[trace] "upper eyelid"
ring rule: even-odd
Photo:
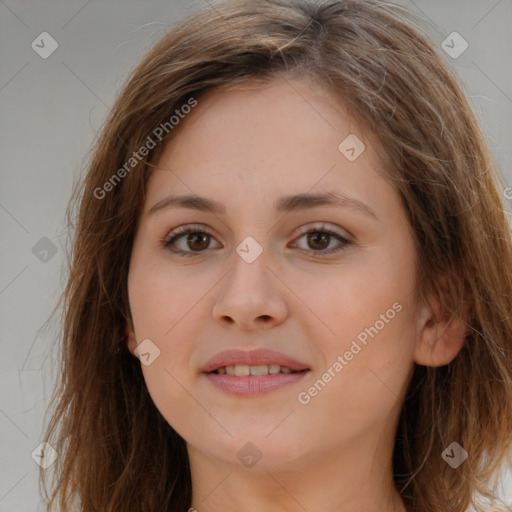
[[[351,234],[347,230],[337,227],[331,227],[328,222],[321,221],[317,221],[297,228],[298,233],[302,235],[307,233],[311,231],[324,231],[331,232],[336,235],[341,237],[347,239],[347,240],[353,238]]]
[[[296,230],[299,235],[304,235],[311,231],[328,231],[347,240],[351,240],[354,237],[347,230],[337,227],[332,227],[325,221],[314,221],[305,225],[301,226]],[[165,240],[169,240],[180,235],[185,234],[190,230],[191,231],[203,232],[214,238],[216,237],[210,231],[212,228],[202,224],[191,223],[193,224],[185,224],[172,229],[165,237]],[[342,229],[343,232],[338,232]]]

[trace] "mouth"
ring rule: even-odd
[[[281,353],[271,350],[260,348],[252,351],[234,349],[222,352],[210,359],[202,369],[202,373],[206,378],[216,389],[228,394],[249,397],[282,389],[300,381],[311,369],[298,361]]]
[[[215,372],[221,374],[235,375],[242,376],[253,375],[257,376],[271,374],[288,373],[311,369],[304,364],[284,354],[270,349],[259,348],[248,351],[249,350],[232,349],[221,352],[212,357],[200,370],[204,373],[210,373]]]
[[[308,371],[310,369],[294,370],[286,366],[282,366],[278,364],[262,365],[234,365],[222,366],[210,372],[205,373],[212,373],[222,375],[224,374],[238,376],[263,376],[268,375],[300,373]]]

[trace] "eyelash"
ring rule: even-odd
[[[184,251],[171,248],[171,245],[185,234],[205,234],[213,238],[213,236],[200,226],[190,225],[185,227],[180,226],[169,233],[165,238],[160,241],[164,248],[179,256],[188,257],[198,256],[206,251]],[[299,228],[299,238],[309,233],[326,234],[338,239],[341,243],[341,247],[335,249],[331,249],[327,251],[323,250],[320,251],[310,250],[310,252],[315,253],[314,257],[329,255],[342,252],[348,249],[348,247],[354,243],[339,234],[321,224],[312,228],[307,228],[303,227]],[[305,248],[301,250],[307,251]]]

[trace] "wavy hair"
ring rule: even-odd
[[[167,141],[179,131],[171,130],[105,193],[106,184],[147,141],[150,134],[186,103],[216,89],[234,89],[248,83],[265,83],[287,76],[308,77],[329,90],[347,106],[350,113],[381,142],[383,168],[399,194],[413,233],[419,273],[418,293],[427,300],[437,296],[444,315],[462,317],[464,307],[468,327],[463,348],[450,364],[437,368],[415,365],[397,428],[393,460],[394,481],[409,512],[462,512],[471,506],[480,511],[495,500],[498,474],[512,443],[512,239],[501,188],[506,186],[456,75],[406,8],[378,0],[328,0],[315,3],[305,0],[228,0],[195,12],[163,34],[128,77],[95,142],[81,186],[75,189],[66,213],[73,232],[67,284],[58,304],[62,305],[60,377],[47,410],[50,415],[44,438],[60,453],[55,464],[40,474],[48,510],[70,511],[72,503],[81,512],[171,511],[186,512],[191,505],[191,477],[185,442],[162,417],[148,393],[139,362],[127,350],[125,325],[130,321],[127,279],[134,234],[144,201],[147,180]],[[462,465],[453,470],[440,455],[452,441],[457,441],[470,455]]]

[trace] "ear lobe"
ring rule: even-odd
[[[126,341],[127,347],[131,354],[135,357],[134,351],[137,346],[135,335],[132,322],[131,323],[131,319],[128,319],[125,330],[126,334]]]
[[[461,317],[454,316],[441,315],[437,305],[434,314],[424,315],[423,325],[414,352],[414,361],[418,364],[426,366],[435,367],[442,366],[450,363],[458,354],[464,345],[467,332],[468,307],[464,305]]]

